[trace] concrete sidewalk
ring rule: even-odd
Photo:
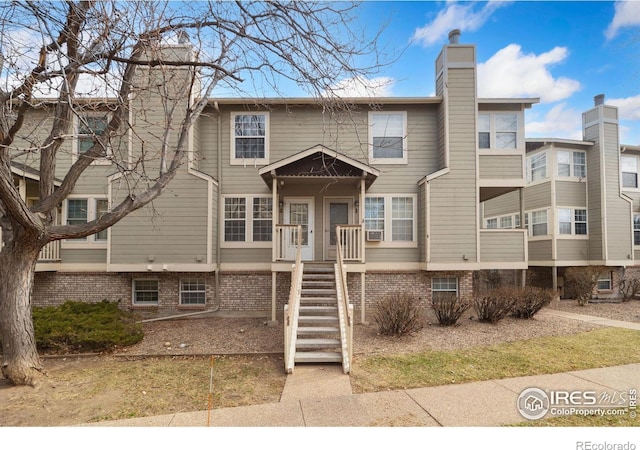
[[[631,389],[640,390],[640,363],[621,366],[585,370],[556,374],[532,376],[394,391],[360,394],[353,394],[348,375],[343,374],[340,366],[325,365],[297,366],[293,374],[287,376],[280,402],[242,407],[215,409],[210,412],[201,411],[89,424],[84,426],[117,427],[244,427],[378,427],[401,426],[413,427],[440,426],[498,426],[526,421],[518,410],[518,397],[525,389],[534,387],[542,390],[566,391],[587,390],[610,395],[623,394],[627,399]],[[545,313],[612,326],[640,329],[640,324],[615,321],[546,309]]]

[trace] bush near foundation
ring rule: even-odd
[[[626,275],[621,279],[619,283],[619,290],[622,295],[623,302],[626,302],[636,298],[640,293],[640,279],[637,274],[631,275]]]
[[[379,332],[384,335],[400,336],[418,331],[424,327],[424,314],[418,303],[418,299],[414,296],[406,293],[395,293],[386,296],[381,300],[376,303],[374,319],[378,327]]]
[[[445,326],[451,326],[456,324],[458,320],[471,306],[471,302],[463,300],[454,293],[441,293],[431,301],[436,316],[440,325]]]
[[[534,317],[542,308],[550,304],[554,297],[553,290],[530,286],[521,289],[520,294],[513,305],[511,313],[513,317],[527,319]]]
[[[607,270],[602,266],[586,266],[584,267],[570,267],[565,272],[565,292],[567,297],[577,300],[578,304],[582,306],[586,305],[590,300],[597,285],[600,274]]]
[[[136,322],[136,317],[130,313],[119,309],[117,303],[105,301],[97,303],[87,303],[68,301],[61,305],[53,307],[33,307],[33,317],[37,349],[42,351],[66,353],[67,352],[96,352],[109,351],[119,347],[129,346],[141,341],[143,337],[142,326]]]
[[[519,292],[518,288],[503,287],[499,287],[483,295],[475,297],[473,302],[473,306],[476,313],[477,317],[480,322],[497,323],[510,313],[518,298]]]

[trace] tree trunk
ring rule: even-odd
[[[39,252],[39,248],[35,245],[31,245],[6,247],[0,251],[0,331],[2,339],[2,374],[14,384],[19,385],[35,385],[44,375],[43,370],[36,346],[31,307],[31,296],[36,264]]]

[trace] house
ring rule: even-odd
[[[618,283],[626,271],[634,271],[640,257],[640,190],[638,184],[638,162],[640,147],[619,144],[619,120],[617,107],[604,104],[604,94],[594,97],[594,107],[582,114],[583,140],[551,139],[526,139],[526,156],[527,184],[523,193],[523,200],[514,192],[489,200],[483,204],[483,219],[485,228],[498,229],[524,226],[528,231],[528,262],[530,271],[538,274],[538,282],[562,291],[564,286],[564,274],[567,268],[579,266],[603,266],[607,268],[600,275],[595,296],[602,298],[619,296]]]
[[[213,98],[189,135],[189,159],[161,197],[109,229],[86,238],[62,241],[55,256],[38,263],[33,296],[34,305],[56,304],[68,299],[88,301],[117,300],[123,307],[156,317],[219,310],[265,314],[274,322],[280,320],[292,286],[292,266],[300,243],[300,259],[307,263],[334,263],[341,250],[349,297],[359,321],[366,321],[376,301],[393,292],[411,292],[426,305],[435,294],[452,292],[464,297],[471,297],[474,272],[487,269],[526,270],[530,245],[524,228],[492,229],[482,226],[482,206],[493,199],[508,196],[520,199],[526,186],[524,114],[538,99],[477,98],[475,45],[459,43],[459,33],[454,31],[435,62],[435,95],[431,97],[349,99],[351,108],[329,114],[315,98],[246,99],[240,98]],[[153,155],[152,136],[167,131],[157,89],[180,91],[181,76],[179,72],[159,82],[149,82],[131,100],[131,125],[108,151],[127,157],[133,166],[139,154]],[[92,220],[131,191],[108,160],[94,162],[61,206],[62,224]],[[78,138],[67,143],[58,163],[59,177],[85,148],[88,129],[98,133],[106,126],[109,99],[103,106],[77,120]],[[188,54],[189,46],[181,44],[168,50]],[[46,119],[47,110],[44,106],[33,124]],[[525,204],[516,202],[519,211]]]

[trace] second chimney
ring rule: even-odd
[[[596,107],[604,104],[605,96],[605,94],[599,94],[594,97],[594,106],[596,106]]]
[[[450,32],[448,36],[450,45],[451,44],[458,44],[459,42],[460,35],[460,31],[459,29],[455,29],[451,31]]]

